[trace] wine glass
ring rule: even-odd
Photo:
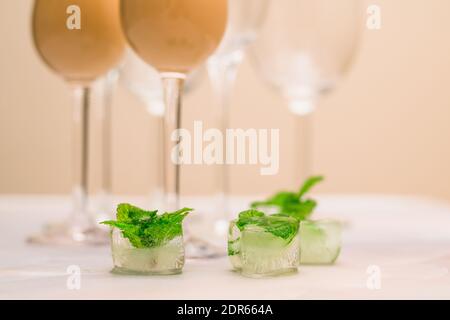
[[[227,27],[225,35],[218,49],[215,53],[208,61],[208,72],[217,101],[216,116],[218,124],[223,134],[229,126],[229,116],[231,97],[238,69],[245,56],[246,50],[250,44],[256,40],[258,33],[264,19],[269,0],[228,0],[229,9]],[[228,197],[230,192],[228,166],[224,164],[218,167],[217,187],[219,192],[219,198],[218,205],[216,209],[220,216],[215,225],[216,232],[221,235],[225,235],[227,231],[230,214],[229,201]]]
[[[100,151],[99,158],[100,169],[98,173],[100,177],[100,188],[95,195],[90,195],[90,202],[92,202],[91,210],[93,213],[96,221],[99,222],[111,219],[114,211],[112,196],[112,169],[113,165],[112,152],[112,139],[111,139],[113,127],[113,96],[116,91],[119,75],[118,68],[114,68],[98,81],[97,90],[101,92],[101,106],[98,108],[99,120],[98,126],[100,130],[100,143],[99,147]],[[110,230],[105,226],[99,226],[105,230]]]
[[[155,186],[149,197],[150,206],[154,208],[162,207],[164,203],[163,192],[163,162],[162,155],[164,152],[162,141],[164,137],[163,127],[164,119],[164,93],[160,75],[157,70],[149,65],[130,49],[128,49],[120,69],[120,83],[139,99],[144,104],[149,115],[157,119],[156,137],[152,133],[151,140],[156,143],[156,152],[152,166],[155,170]],[[187,75],[183,93],[187,95],[198,85],[199,81],[203,74],[203,69],[197,69]]]
[[[228,10],[227,0],[174,0],[170,1],[150,0],[121,0],[122,26],[126,37],[133,50],[145,61],[156,69],[161,75],[164,91],[165,108],[164,123],[164,180],[165,210],[170,211],[180,209],[180,150],[178,146],[180,139],[179,133],[182,108],[181,104],[182,90],[187,74],[206,60],[218,46],[222,38],[226,27]],[[192,245],[193,250],[186,253],[192,257],[205,257],[211,254],[210,246],[202,243]]]
[[[96,224],[87,207],[87,191],[90,174],[88,166],[89,154],[89,117],[91,86],[94,81],[104,75],[118,63],[122,56],[124,47],[124,41],[120,27],[119,0],[35,0],[32,24],[33,37],[36,49],[44,62],[67,82],[71,89],[73,95],[74,107],[73,113],[74,165],[73,206],[71,218],[62,225],[49,226],[44,232],[29,239],[32,243],[62,244],[83,243],[104,243],[107,239],[104,233]]]
[[[280,92],[287,101],[291,112],[298,116],[297,122],[298,128],[296,139],[300,140],[302,152],[297,152],[296,168],[303,172],[297,173],[296,182],[310,174],[311,168],[310,154],[311,142],[311,114],[315,110],[318,99],[321,95],[331,91],[349,68],[357,48],[362,22],[361,0],[343,0],[339,1],[319,0],[278,0],[271,3],[267,12],[266,20],[261,30],[260,36],[252,47],[251,56],[255,66],[264,79],[273,87]]]

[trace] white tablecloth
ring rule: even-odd
[[[188,260],[182,275],[153,277],[119,276],[109,273],[112,266],[109,247],[53,247],[31,246],[24,242],[26,236],[39,230],[45,222],[61,218],[68,212],[69,204],[66,198],[6,196],[0,197],[0,299],[7,299],[173,299],[288,299],[341,298],[387,299],[398,298],[450,298],[450,205],[444,202],[421,198],[382,196],[321,196],[317,217],[336,217],[347,222],[342,253],[337,263],[332,266],[302,266],[297,275],[266,279],[249,279],[230,271],[230,266],[226,258],[211,260]],[[79,290],[70,290],[67,286],[67,268],[70,264],[81,267],[81,284]],[[375,269],[380,271],[380,288],[368,284],[373,278]],[[236,199],[234,203],[237,209],[245,203],[245,199]]]

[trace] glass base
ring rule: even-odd
[[[204,240],[196,238],[190,237],[184,237],[186,238],[184,246],[185,246],[185,254],[186,258],[191,259],[207,259],[218,258],[226,256],[226,252],[225,250],[210,243]]]
[[[339,256],[340,252],[340,249],[336,254],[335,256],[328,260],[326,259],[308,260],[305,261],[305,260],[300,259],[300,265],[319,266],[325,266],[334,265]]]
[[[43,232],[28,237],[27,242],[32,244],[49,245],[104,245],[109,244],[109,231],[99,228],[101,227],[79,228],[75,228],[65,223],[59,224],[50,224],[45,226]]]
[[[124,268],[118,267],[114,267],[111,271],[112,274],[121,275],[138,275],[142,276],[155,275],[172,275],[181,274],[183,270],[179,269],[168,270],[154,271],[146,271],[148,272],[140,271],[136,271]]]
[[[246,277],[255,278],[262,278],[273,277],[289,275],[296,274],[298,273],[298,268],[293,267],[291,268],[281,269],[276,271],[260,274],[251,273],[247,273],[241,269],[242,270],[235,270],[238,272],[242,275]]]
[[[234,271],[240,271],[242,269],[242,265],[240,256],[237,253],[236,255],[228,256],[228,259],[232,266]]]

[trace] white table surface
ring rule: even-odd
[[[112,266],[109,247],[54,247],[32,246],[25,243],[25,236],[37,231],[47,221],[62,218],[69,208],[67,199],[55,197],[0,196],[0,299],[256,299],[328,299],[351,298],[362,299],[431,298],[450,299],[450,205],[444,202],[423,198],[384,196],[336,196],[319,196],[320,204],[316,218],[327,216],[341,219],[349,223],[344,235],[343,250],[337,263],[332,266],[302,266],[297,275],[266,279],[249,279],[232,272],[226,258],[211,260],[188,260],[181,275],[149,277],[135,276],[119,276],[109,273]],[[68,290],[66,284],[68,276],[66,270],[69,265],[81,266],[81,286],[79,290]],[[379,266],[381,273],[381,288],[377,290],[368,289],[367,282],[369,275],[366,270],[372,265]],[[244,199],[236,199],[234,203],[237,209],[245,204]]]

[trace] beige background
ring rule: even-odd
[[[347,193],[387,193],[420,194],[450,199],[450,40],[450,0],[380,0],[372,2],[381,5],[383,12],[382,30],[376,31],[365,30],[360,51],[348,76],[332,94],[321,101],[319,110],[314,117],[314,172],[327,175],[327,182],[320,187],[320,192]],[[0,57],[0,193],[64,193],[70,191],[70,101],[64,84],[41,63],[33,49],[29,31],[31,0],[1,0],[0,5],[0,36],[2,40]],[[236,194],[264,193],[293,185],[291,173],[295,169],[291,154],[296,142],[294,120],[281,97],[269,90],[246,61],[241,68],[233,101],[232,127],[281,128],[281,170],[279,175],[272,177],[260,177],[257,167],[237,167],[232,169],[232,190]],[[114,101],[114,191],[118,193],[144,193],[152,184],[151,166],[155,157],[149,143],[155,121],[148,116],[141,103],[124,89],[119,88]],[[200,87],[187,97],[184,123],[188,126],[194,120],[210,117],[212,99],[207,79],[203,78]],[[213,169],[203,167],[186,167],[183,172],[183,189],[185,193],[205,193],[213,187]]]

